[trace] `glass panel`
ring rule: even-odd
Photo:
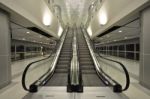
[[[16,47],[16,51],[19,52],[24,52],[24,46],[22,45],[20,45]]]
[[[134,44],[129,44],[127,45],[126,46],[126,51],[134,51]]]
[[[139,60],[139,53],[136,53],[136,60]]]
[[[132,52],[127,52],[126,54],[126,58],[130,59],[134,59],[134,53]]]
[[[124,51],[125,49],[124,45],[120,45],[119,48],[120,51]]]
[[[136,51],[139,51],[140,49],[140,48],[139,44],[136,44]]]
[[[125,58],[125,52],[119,52],[119,57],[121,57]]]

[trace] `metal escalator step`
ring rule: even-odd
[[[59,60],[58,63],[59,64],[69,64],[71,62],[69,61],[65,61],[67,60],[63,61]]]
[[[67,84],[67,73],[54,73],[54,74],[50,80],[49,80],[45,86],[66,86]]]
[[[92,70],[82,70],[82,73],[85,74],[96,74],[96,72],[93,68]]]
[[[89,57],[79,57],[80,60],[86,60],[84,61],[91,60],[91,58]]]
[[[67,60],[68,58],[69,62],[71,60],[71,56],[65,57],[66,56],[61,56],[59,57],[61,61],[62,59]]]
[[[95,69],[93,65],[89,66],[85,66],[87,65],[81,67],[82,70],[88,70]]]
[[[82,52],[84,53],[80,53],[80,55],[90,55],[90,53],[88,52]]]
[[[80,61],[80,65],[94,65],[94,63],[90,61],[86,62],[82,61]]]
[[[68,71],[68,69],[57,69],[56,68],[55,73],[67,73]]]
[[[88,55],[79,55],[80,58],[90,58],[91,56],[87,54]]]
[[[55,69],[68,69],[68,68],[67,64],[66,66],[59,66]]]
[[[83,78],[82,76],[83,80],[83,85],[86,86],[105,86],[103,82],[101,81],[97,75],[98,74],[83,74]]]

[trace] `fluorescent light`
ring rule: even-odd
[[[127,39],[129,37],[124,37],[124,39]]]
[[[99,16],[99,22],[101,25],[105,25],[106,24],[108,20],[107,17],[106,12],[102,11],[100,11],[99,14],[98,18]]]
[[[28,32],[30,31],[26,32],[28,34],[31,32]]]
[[[87,30],[89,35],[92,36],[92,31],[90,25]]]
[[[59,25],[58,36],[62,36],[61,35],[63,31],[62,27],[60,26]]]
[[[118,31],[120,33],[123,31],[120,31],[122,30]]]
[[[47,12],[46,11],[43,17],[43,23],[44,25],[49,26],[51,23],[51,17],[49,13]]]

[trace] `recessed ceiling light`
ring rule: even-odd
[[[129,37],[124,37],[124,39],[127,39]]]
[[[28,32],[30,31],[26,32],[28,34],[31,32]]]
[[[121,30],[117,31],[120,33],[123,31]]]

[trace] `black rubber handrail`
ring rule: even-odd
[[[30,91],[30,89],[28,89],[25,82],[26,79],[26,74],[27,74],[27,72],[29,69],[33,64],[43,61],[43,60],[46,60],[52,56],[52,53],[49,56],[43,59],[42,59],[32,62],[27,65],[24,71],[22,76],[22,86],[24,88],[24,90],[26,90],[26,91]],[[53,52],[53,51],[52,51]]]
[[[124,65],[122,63],[115,60],[109,59],[102,56],[98,53],[99,56],[104,59],[110,61],[114,62],[118,64],[122,67],[126,77],[126,84],[124,88],[121,90],[123,91],[127,90],[129,88],[130,84],[130,77],[128,71]]]
[[[125,91],[129,88],[130,84],[130,77],[128,71],[124,65],[120,62],[110,59],[108,59],[104,57],[103,57],[98,53],[99,56],[104,59],[117,63],[122,67],[125,73],[126,79],[126,84],[124,88],[123,87],[122,91]],[[96,51],[91,39],[89,39],[91,44],[94,51],[96,52],[98,51]],[[86,30],[84,29],[88,36],[88,38],[90,38]],[[83,30],[82,29],[82,31],[83,31]]]
[[[53,50],[49,56],[43,59],[42,59],[29,63],[26,67],[22,75],[22,85],[23,89],[30,92],[30,88],[27,88],[25,81],[26,83],[25,79],[26,81],[26,76],[27,72],[32,65],[36,63],[40,62],[47,59],[51,57],[52,55],[56,50],[58,46],[59,44],[60,46],[60,39],[58,43],[55,48],[54,50],[53,48]],[[45,74],[44,75],[40,77],[40,78],[44,76]],[[60,38],[63,36],[62,34]],[[68,32],[68,27],[67,30]],[[65,30],[66,30],[66,29],[65,28]],[[35,83],[35,82],[34,81],[34,83]]]

